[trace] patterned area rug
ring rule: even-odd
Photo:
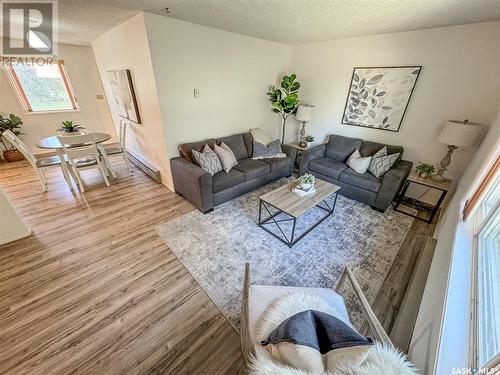
[[[411,217],[389,209],[383,214],[375,211],[366,205],[339,195],[334,214],[307,235],[291,249],[257,226],[258,216],[259,196],[284,184],[290,180],[282,179],[219,206],[211,213],[204,215],[196,210],[156,227],[157,232],[234,327],[238,330],[244,265],[248,261],[251,265],[252,284],[318,287],[333,287],[346,265],[351,267],[369,302],[374,300],[413,221]],[[298,234],[326,212],[318,208],[314,208],[299,218],[296,230]],[[345,296],[353,324],[359,329],[363,319],[352,294],[347,290]],[[333,204],[333,196],[328,203]]]

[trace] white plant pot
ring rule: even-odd
[[[309,148],[312,147],[313,143],[314,142],[306,142],[307,146],[305,147]]]
[[[300,185],[301,189],[304,190],[308,190],[314,185],[310,184],[306,184],[301,182]]]

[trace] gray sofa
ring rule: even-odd
[[[402,187],[410,172],[413,164],[408,161],[402,160],[404,149],[400,146],[393,146],[336,135],[330,135],[328,143],[311,148],[302,154],[300,165],[300,174],[310,173],[321,179],[331,182],[341,187],[340,194],[367,204],[379,211],[385,211],[390,205]],[[362,156],[370,156],[374,154],[386,145],[388,154],[400,153],[399,157],[390,170],[379,179],[374,176],[369,172],[362,174],[356,172],[345,164],[348,158],[357,148]]]
[[[251,159],[253,152],[253,138],[250,132],[216,139],[208,139],[198,142],[182,144],[179,148],[180,156],[170,160],[175,191],[189,200],[201,211],[205,213],[212,211],[214,207],[275,180],[292,175],[294,163],[296,156],[296,149],[282,144],[283,153],[287,154],[287,158],[275,158],[256,160]],[[201,151],[206,143],[213,148],[214,142],[219,145],[222,141],[230,147],[238,161],[238,165],[231,169],[229,173],[222,171],[212,176],[194,163],[192,154],[192,150]]]

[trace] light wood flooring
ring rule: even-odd
[[[118,177],[108,189],[94,170],[82,173],[87,188],[84,196],[70,192],[58,168],[47,172],[49,193],[42,193],[36,175],[26,162],[0,164],[0,182],[22,217],[33,231],[33,236],[0,247],[0,374],[213,374],[242,374],[242,364],[238,335],[195,281],[155,232],[154,226],[195,209],[190,203],[155,182],[138,170],[128,171],[121,159],[113,158]],[[392,323],[404,291],[390,285],[404,284],[411,274],[412,263],[420,250],[417,245],[401,251],[387,279],[387,293],[381,295],[376,310],[384,324]],[[414,244],[416,234],[424,224],[416,221],[406,240]],[[391,304],[387,305],[387,295],[391,296]]]

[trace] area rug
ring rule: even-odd
[[[338,195],[334,214],[327,219],[291,248],[258,227],[259,196],[290,181],[282,179],[216,207],[214,211],[205,215],[196,210],[156,227],[157,232],[171,250],[183,264],[232,325],[238,330],[244,267],[245,262],[251,263],[251,279],[253,284],[311,287],[333,287],[346,266],[351,267],[369,302],[374,300],[413,221],[411,217],[390,209],[383,213],[376,212],[367,205]],[[306,227],[315,223],[317,218],[326,212],[318,208],[314,208],[299,218],[296,231],[299,235]],[[347,291],[345,296],[353,324],[359,328],[364,320],[353,295]],[[334,195],[327,202],[333,204]],[[285,218],[282,213],[276,219]]]

